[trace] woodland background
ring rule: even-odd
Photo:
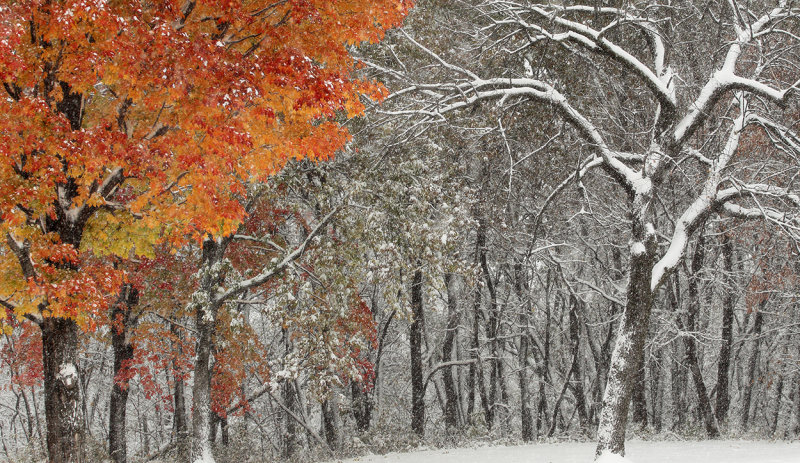
[[[192,222],[195,228],[217,230],[217,240],[169,238],[136,226],[143,206],[121,221],[131,232],[97,237],[108,228],[86,231],[98,243],[80,269],[99,268],[92,258],[123,274],[103,298],[104,304],[81,321],[77,345],[82,430],[88,462],[108,459],[111,434],[122,432],[124,461],[189,461],[192,430],[205,425],[218,462],[315,461],[362,453],[491,442],[595,439],[633,263],[640,254],[668,255],[690,207],[715,173],[714,192],[736,191],[708,207],[688,228],[680,258],[653,292],[641,364],[632,377],[629,436],[658,439],[752,438],[796,440],[800,435],[800,202],[798,198],[800,98],[793,91],[800,76],[800,12],[794,2],[660,1],[561,2],[537,17],[531,2],[419,0],[404,20],[405,9],[380,27],[404,23],[378,43],[341,46],[363,64],[341,70],[384,85],[340,97],[366,105],[312,113],[309,132],[326,120],[353,135],[318,133],[318,139],[336,138],[316,156],[286,155],[268,177],[230,189],[241,216]],[[8,283],[1,293],[7,313],[0,350],[0,450],[7,461],[41,461],[47,452],[42,331],[16,298],[25,285]],[[609,39],[645,62],[659,50],[637,26],[641,21],[656,29],[671,66],[657,69],[666,89],[676,86],[675,113],[702,112],[683,145],[658,151],[660,125],[670,97],[603,41]],[[652,158],[658,166],[647,216],[656,229],[640,242],[633,191],[596,151],[607,144],[612,156],[643,172]],[[747,39],[732,71],[750,77],[713,91],[712,103],[701,108],[704,89],[726,62],[729,50],[764,14],[782,8],[786,11]],[[209,360],[210,413],[206,423],[191,423],[196,360],[202,349]],[[600,144],[550,96],[525,95],[533,81],[551,83],[603,136]],[[21,281],[13,238],[2,250],[4,282]],[[202,295],[225,293],[209,315]],[[127,415],[114,415],[113,402],[125,395]],[[551,18],[558,17],[604,32],[595,34]],[[226,210],[227,203],[215,199],[196,206]],[[20,98],[7,83],[6,109]],[[206,175],[201,167],[175,182]],[[338,102],[320,86],[314,94]],[[13,139],[7,138],[4,155],[11,157]]]

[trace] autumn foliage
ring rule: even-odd
[[[348,132],[339,122],[364,110],[360,97],[381,98],[383,87],[353,76],[358,65],[348,47],[367,41],[378,41],[386,29],[399,24],[411,4],[410,0],[142,1],[134,0],[3,0],[0,4],[0,79],[5,94],[0,100],[0,178],[4,192],[0,199],[0,298],[3,320],[26,318],[41,325],[47,319],[65,319],[85,330],[94,329],[122,286],[131,280],[118,258],[154,258],[154,247],[161,242],[174,248],[201,237],[230,235],[246,216],[242,199],[253,185],[267,180],[292,159],[326,160],[348,141]],[[3,321],[7,333],[15,323]]]
[[[348,45],[380,39],[383,29],[397,24],[411,3],[407,1],[379,2],[347,1],[153,2],[101,1],[26,1],[5,3],[0,11],[0,76],[7,96],[0,101],[0,177],[8,187],[0,200],[1,232],[29,247],[36,278],[29,282],[19,276],[19,265],[11,252],[3,252],[3,299],[13,299],[17,316],[36,311],[39,303],[47,301],[49,315],[75,318],[86,325],[119,283],[110,269],[87,262],[87,255],[150,255],[153,243],[167,236],[174,242],[203,233],[229,234],[243,217],[243,206],[238,200],[251,182],[268,178],[292,158],[327,159],[348,140],[347,131],[333,120],[339,115],[356,115],[363,109],[359,95],[381,96],[380,86],[351,77],[356,64],[348,52]],[[74,221],[79,235],[68,240],[51,224],[63,214]],[[84,268],[79,277],[61,269]]]

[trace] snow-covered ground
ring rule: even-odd
[[[675,441],[659,442],[629,441],[626,445],[628,460],[634,463],[800,463],[800,442],[732,441]],[[385,455],[373,455],[340,461],[344,463],[592,463],[595,447],[595,443],[553,443],[516,446],[483,447],[419,451],[408,453],[393,453]]]

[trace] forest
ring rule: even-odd
[[[0,0],[0,457],[0,462],[138,463],[317,462],[389,452],[496,445],[590,443],[596,463],[626,461],[626,441],[797,441],[800,437],[800,2],[781,0]]]

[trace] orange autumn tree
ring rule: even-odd
[[[384,30],[398,24],[410,6],[411,0],[258,0],[252,1],[6,0],[0,1],[0,79],[5,95],[0,100],[0,235],[0,302],[6,314],[38,324],[42,332],[48,459],[54,463],[84,460],[77,348],[81,331],[93,329],[99,314],[113,302],[126,277],[112,266],[110,256],[150,255],[153,245],[162,239],[177,244],[188,238],[224,236],[233,232],[246,213],[240,199],[254,182],[265,181],[291,159],[326,160],[348,140],[347,132],[335,120],[362,112],[359,96],[379,97],[382,91],[374,84],[352,77],[356,65],[347,48],[353,44],[380,39]]]

